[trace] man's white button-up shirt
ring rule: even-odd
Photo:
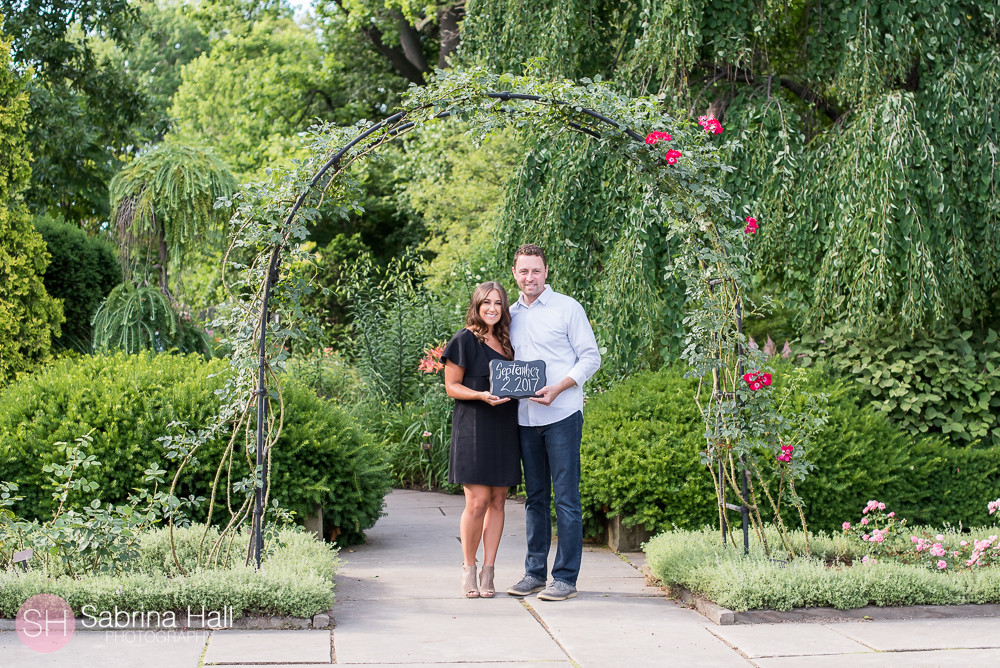
[[[510,336],[516,360],[529,361],[540,360],[546,363],[546,385],[554,385],[569,376],[577,383],[563,392],[547,407],[524,398],[519,401],[519,424],[523,426],[544,426],[563,420],[583,408],[583,385],[600,368],[601,358],[596,339],[582,306],[573,298],[554,291],[546,283],[544,291],[529,305],[525,304],[523,293],[511,308],[512,319]]]

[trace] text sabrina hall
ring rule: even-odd
[[[115,606],[114,611],[104,610],[98,613],[95,605],[84,605],[81,611],[85,619],[81,623],[85,628],[92,629],[151,627],[171,629],[178,628],[209,628],[214,629],[231,627],[233,623],[233,606],[224,606],[223,610],[206,611],[203,605],[200,613],[192,612],[189,605],[186,614],[186,623],[178,623],[178,614],[173,611],[134,611],[120,610]],[[185,619],[185,614],[181,611],[180,616]]]

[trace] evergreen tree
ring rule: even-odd
[[[61,303],[46,292],[42,278],[49,259],[44,240],[35,230],[20,196],[30,177],[29,155],[25,142],[25,132],[28,101],[24,79],[13,71],[10,57],[11,45],[0,32],[0,384],[50,358],[52,337],[60,335],[60,324],[63,320]]]

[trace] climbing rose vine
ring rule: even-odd
[[[645,143],[649,145],[655,145],[659,140],[667,141],[671,141],[673,137],[669,134],[664,132],[656,131],[652,131],[646,136]]]
[[[671,165],[675,164],[678,158],[682,157],[682,152],[675,150],[671,150],[666,153],[665,158],[666,162]]]
[[[723,134],[723,128],[718,120],[712,117],[706,116],[700,116],[698,120],[699,124],[710,134]]]

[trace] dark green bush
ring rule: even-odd
[[[805,392],[829,393],[829,421],[808,446],[807,458],[817,466],[796,488],[804,501],[809,530],[839,531],[842,521],[855,521],[866,501],[876,498],[912,522],[940,525],[944,523],[983,524],[987,520],[986,503],[1000,494],[1000,449],[955,449],[940,438],[918,438],[899,428],[864,400],[864,390],[850,380],[837,379],[820,366],[808,370]],[[585,410],[581,489],[587,533],[596,533],[601,512],[621,513],[626,525],[640,524],[655,531],[718,524],[714,490],[708,470],[701,464],[699,452],[704,449],[704,427],[693,400],[695,383],[683,379],[683,367],[637,374],[605,394],[590,399]],[[783,382],[780,365],[774,382]],[[730,513],[730,522],[739,522],[738,514]]]
[[[45,271],[43,281],[47,292],[52,296],[63,300],[63,310],[66,320],[62,327],[62,335],[54,342],[61,347],[87,352],[91,349],[92,330],[91,320],[98,307],[116,285],[121,284],[121,271],[111,244],[100,238],[90,236],[77,226],[49,216],[35,216],[34,227],[45,241],[51,260]]]
[[[714,487],[707,468],[701,464],[699,452],[704,449],[704,424],[692,399],[696,383],[683,378],[683,372],[673,367],[656,373],[641,371],[608,392],[591,398],[586,405],[581,454],[581,496],[586,535],[593,535],[599,531],[599,521],[603,514],[621,514],[625,525],[643,524],[647,529],[696,528],[717,521]]]
[[[90,451],[103,465],[85,475],[100,485],[98,496],[105,502],[120,502],[140,483],[143,469],[153,462],[173,475],[175,468],[156,439],[169,433],[168,423],[183,420],[194,430],[207,424],[219,404],[214,391],[223,384],[227,366],[222,360],[206,362],[197,355],[113,355],[66,360],[0,391],[0,478],[18,483],[23,500],[14,509],[26,518],[45,518],[53,512],[52,486],[41,467],[55,460],[54,441],[70,441],[94,428],[94,443]],[[382,452],[353,418],[335,404],[318,398],[309,388],[291,379],[284,388],[285,426],[273,452],[271,496],[302,519],[322,505],[326,524],[341,529],[339,543],[359,542],[381,514],[382,501],[390,485]],[[184,473],[179,493],[208,496],[223,444],[221,439],[199,452],[199,462]],[[238,481],[246,472],[245,458],[234,457],[233,478]],[[217,502],[215,519],[223,518]],[[223,506],[225,488],[219,488]]]

